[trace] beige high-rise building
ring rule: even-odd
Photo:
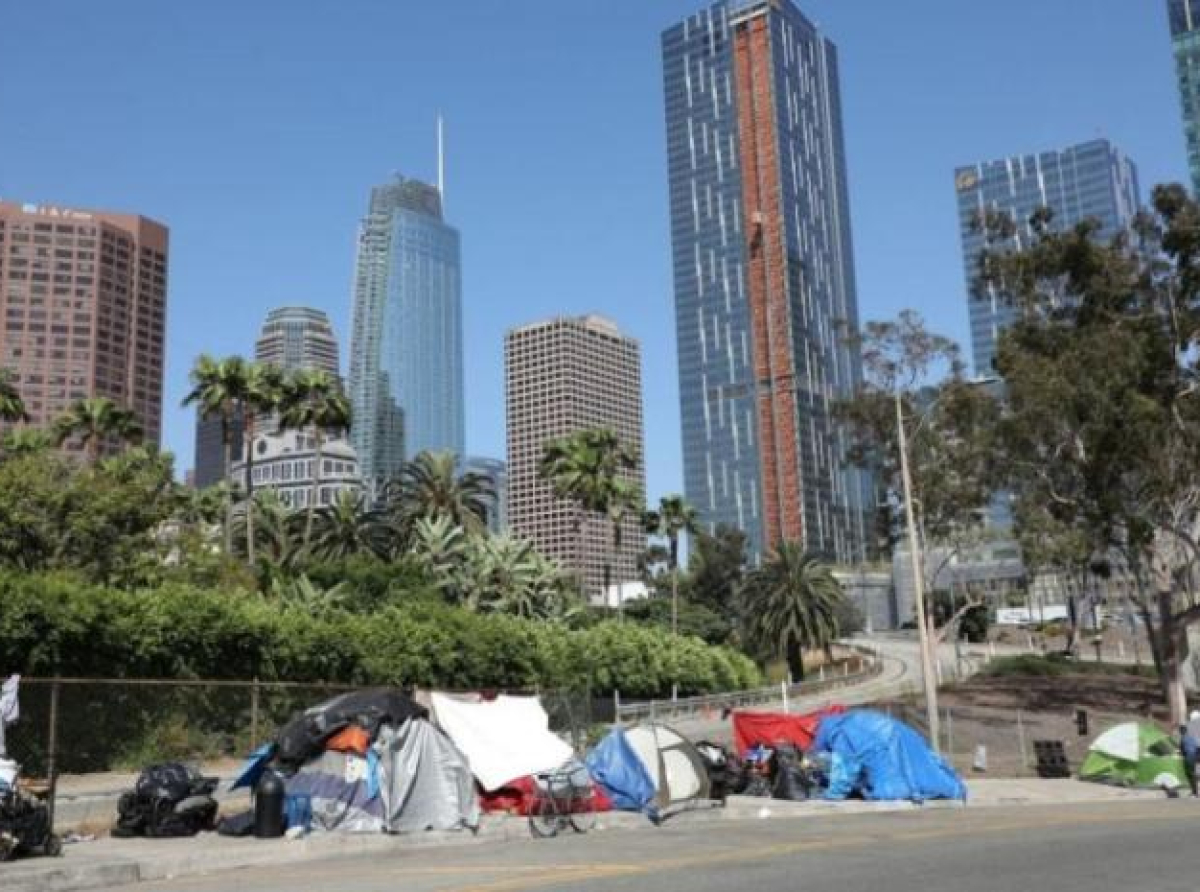
[[[9,370],[35,426],[49,426],[76,399],[104,396],[135,413],[148,444],[160,443],[169,234],[165,226],[141,216],[0,201],[0,367]]]
[[[643,432],[640,350],[637,341],[622,334],[611,320],[591,315],[577,318],[557,318],[514,329],[507,334],[505,349],[508,470],[509,474],[508,519],[512,534],[532,541],[537,549],[580,576],[590,599],[602,598],[605,561],[612,548],[611,524],[593,515],[583,515],[576,504],[556,498],[550,485],[539,476],[538,467],[546,442],[586,429],[609,428],[638,456],[638,464],[628,477],[644,493]],[[612,586],[638,579],[636,561],[645,541],[639,518],[631,515],[623,523],[622,545],[613,563]],[[609,603],[616,601],[610,591]]]

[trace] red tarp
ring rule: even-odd
[[[779,743],[789,743],[803,750],[810,748],[816,735],[818,726],[822,718],[828,715],[844,713],[846,708],[838,703],[821,710],[805,714],[793,714],[745,711],[734,711],[732,716],[735,750],[738,755],[743,755],[755,745],[773,746]]]
[[[481,809],[487,813],[503,813],[527,816],[536,798],[535,781],[531,776],[517,779],[490,793],[477,787]],[[612,805],[607,793],[596,783],[593,787],[593,810],[597,812],[607,812],[612,810]]]

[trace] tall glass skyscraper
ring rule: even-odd
[[[955,177],[966,276],[974,366],[977,376],[991,376],[1000,331],[1013,320],[1015,311],[992,293],[976,294],[972,284],[978,274],[978,257],[986,238],[975,226],[981,211],[1007,212],[1019,225],[1011,247],[1019,247],[1033,237],[1027,221],[1036,210],[1045,206],[1054,212],[1053,225],[1063,230],[1091,217],[1103,224],[1102,237],[1110,237],[1130,225],[1140,205],[1137,172],[1131,160],[1106,140],[1096,140],[1060,150],[1007,158],[958,168]]]
[[[676,317],[686,496],[709,527],[724,523],[746,531],[754,557],[785,540],[843,562],[861,560],[865,545],[869,490],[865,476],[844,468],[845,439],[831,417],[831,403],[851,394],[861,379],[860,362],[844,338],[858,323],[836,49],[789,0],[725,0],[686,18],[662,34],[669,164]]]
[[[1168,0],[1169,18],[1180,93],[1188,159],[1194,192],[1200,195],[1200,0]]]
[[[360,227],[354,296],[354,311],[350,369],[350,393],[353,411],[352,440],[360,458],[364,480],[373,488],[394,476],[406,459],[426,450],[449,450],[462,457],[464,449],[460,243],[459,232],[443,221],[441,196],[436,187],[401,177],[372,189],[369,210]]]

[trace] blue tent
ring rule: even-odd
[[[967,791],[961,779],[948,764],[932,751],[924,739],[910,727],[881,713],[865,710],[856,710],[840,715],[827,716],[821,722],[814,744],[814,749],[832,754],[830,782],[826,795],[827,799],[843,799],[857,790],[868,800],[910,800],[918,802],[931,799],[965,799]]]
[[[609,733],[587,756],[586,765],[594,781],[600,785],[610,798],[615,809],[627,811],[652,811],[656,795],[655,784],[645,765],[631,746],[622,728],[614,727]]]

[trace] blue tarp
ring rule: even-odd
[[[932,751],[924,739],[912,728],[883,714],[867,710],[855,710],[842,715],[831,715],[822,719],[814,744],[814,749],[831,753],[832,759],[829,786],[825,795],[830,799],[843,799],[858,790],[868,800],[910,800],[918,802],[931,799],[965,799],[967,791],[962,781],[950,766]]]
[[[614,727],[609,733],[587,756],[586,765],[594,781],[602,787],[610,798],[615,809],[627,811],[652,811],[656,793],[655,785],[647,769],[626,738],[623,728]]]
[[[248,758],[240,770],[230,789],[234,790],[244,787],[254,790],[261,776],[274,756],[276,747],[274,743],[267,743],[258,747]]]

